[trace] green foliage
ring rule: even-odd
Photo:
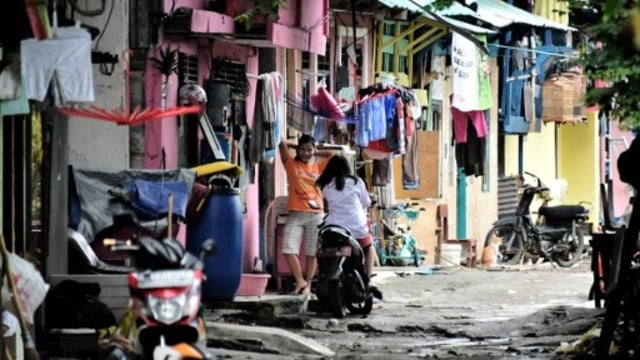
[[[594,8],[601,9],[597,16],[581,29],[588,38],[588,44],[580,59],[588,78],[593,82],[601,80],[611,85],[609,88],[601,89],[590,88],[585,99],[588,104],[598,104],[601,109],[620,121],[621,125],[626,128],[640,125],[640,53],[634,48],[633,39],[633,23],[630,16],[636,1],[616,0],[569,0],[570,6],[573,10]]]
[[[453,4],[454,0],[434,0],[434,1],[424,7],[426,11],[442,10],[447,8]]]
[[[246,32],[251,29],[253,22],[253,18],[258,15],[267,15],[269,19],[273,21],[277,20],[279,8],[286,8],[286,0],[250,0],[253,2],[254,6],[250,8],[242,14],[236,16],[234,19],[237,22],[245,25]]]
[[[173,73],[177,73],[178,67],[178,49],[171,49],[168,45],[164,48],[160,48],[159,53],[158,52],[159,57],[151,59],[152,65],[166,77],[168,77]]]

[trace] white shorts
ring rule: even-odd
[[[21,57],[26,75],[27,95],[30,100],[43,101],[47,93],[51,81],[55,74],[60,91],[62,102],[91,102],[95,101],[91,56],[91,37],[87,30],[79,28],[58,28],[56,38],[42,40],[26,39],[21,41]]]
[[[306,256],[315,256],[317,251],[318,243],[318,226],[322,223],[323,217],[323,213],[302,212],[290,211],[287,218],[287,222],[284,228],[282,254],[299,254],[300,247],[302,239],[304,233],[304,248]]]

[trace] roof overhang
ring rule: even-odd
[[[441,24],[446,27],[459,31],[475,34],[495,34],[496,31],[475,25],[449,17],[449,15],[458,15],[475,16],[475,12],[470,9],[465,7],[458,3],[454,2],[451,7],[440,12],[426,12],[425,7],[433,2],[433,0],[377,0],[389,8],[401,8],[419,14],[428,19]]]
[[[546,28],[565,31],[576,31],[577,29],[548,19],[534,14],[507,3],[500,0],[476,0],[478,7],[476,17],[498,28],[503,28],[515,24],[521,24],[528,25],[540,28]]]
[[[460,20],[452,17],[467,17],[475,19],[490,25],[498,29],[502,29],[515,24],[522,24],[540,28],[546,28],[565,31],[576,31],[577,29],[545,18],[526,11],[517,7],[500,0],[476,0],[478,7],[477,12],[455,0],[448,8],[441,10],[428,11],[424,8],[434,3],[435,0],[377,0],[381,3],[390,8],[401,8],[421,15],[427,18],[446,23],[445,25],[453,25],[461,30],[476,34],[489,34],[496,33],[496,31],[489,29]]]

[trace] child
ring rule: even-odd
[[[316,186],[316,180],[327,164],[327,160],[315,161],[316,150],[314,138],[308,135],[303,135],[298,139],[295,158],[290,157],[286,142],[281,142],[279,146],[280,156],[286,170],[288,185],[288,219],[284,229],[283,252],[292,273],[296,282],[294,294],[309,294],[311,290],[311,281],[316,271],[317,262],[316,258],[318,225],[323,221],[323,202],[321,192]],[[303,233],[306,257],[306,263],[305,276],[303,276],[298,256],[301,240]]]
[[[328,214],[325,220],[325,224],[339,225],[348,229],[353,237],[357,239],[365,254],[365,269],[367,276],[371,277],[372,273],[375,253],[372,244],[372,239],[369,231],[366,210],[372,203],[371,199],[364,183],[361,179],[352,175],[348,161],[342,156],[333,156],[328,162],[327,166],[318,179],[316,183],[322,190],[322,194],[328,208]],[[372,292],[376,297],[381,298],[378,288],[371,287]]]

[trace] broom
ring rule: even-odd
[[[16,287],[13,279],[8,252],[5,241],[4,236],[0,233],[0,250],[4,267],[4,274],[7,279],[9,288],[12,294],[12,303],[15,307],[22,331],[21,331],[24,347],[24,355],[26,360],[39,360],[40,356],[36,348],[35,343],[29,329],[23,313],[22,308]]]

